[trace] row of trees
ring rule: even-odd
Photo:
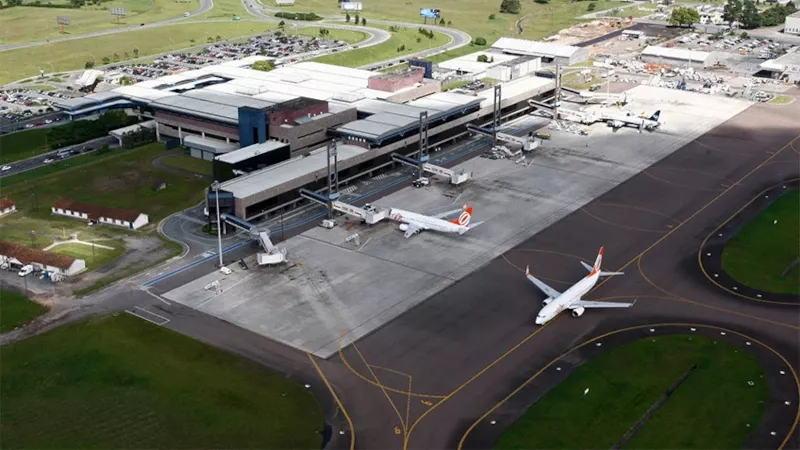
[[[131,125],[137,122],[137,118],[129,116],[122,111],[111,111],[102,115],[96,120],[82,120],[71,122],[61,126],[50,128],[47,135],[47,141],[50,148],[55,149],[84,142],[107,135],[109,131]]]
[[[677,7],[673,9],[669,18],[669,22],[671,25],[682,26],[689,26],[700,21],[700,17],[699,13],[695,8],[687,7]]]
[[[354,24],[357,25],[360,23],[363,26],[365,26],[367,22],[365,18],[361,17],[361,19],[357,13],[354,17]],[[349,13],[346,13],[345,19],[348,24],[351,20],[351,17]]]
[[[787,16],[795,12],[797,9],[793,3],[789,2],[784,5],[777,4],[759,13],[754,0],[729,0],[726,4],[723,11],[723,19],[730,23],[735,22],[739,22],[744,29],[752,29],[761,26],[773,26],[782,24]]]

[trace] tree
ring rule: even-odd
[[[482,54],[477,56],[477,60],[478,62],[487,63],[489,62],[489,57],[486,55]]]
[[[192,38],[188,41],[190,41],[190,43],[194,45],[196,41],[194,38]]]
[[[448,21],[447,24],[448,27],[451,27],[452,25],[452,21]]]
[[[700,21],[699,12],[695,8],[685,7],[678,7],[672,10],[669,20],[670,25],[689,26]]]
[[[417,43],[421,43],[421,38],[419,37],[417,37],[416,40]]]
[[[93,60],[87,60],[85,63],[85,69],[90,69],[94,67],[95,63],[95,61]]]
[[[207,43],[213,43],[213,38],[209,36],[208,38],[207,36]]]
[[[261,60],[263,61],[258,61],[252,64],[251,68],[254,70],[264,71],[266,72],[270,71],[274,69],[274,65],[271,61],[265,60]]]
[[[8,6],[18,6],[22,4],[22,0],[8,0],[7,2]]]
[[[446,22],[444,18],[441,18],[439,22],[440,27],[441,26],[443,26],[447,23]]]
[[[500,13],[519,14],[521,6],[520,0],[502,0],[500,7]]]
[[[285,28],[286,24],[283,20],[281,20],[278,25],[278,26],[282,31]]]
[[[222,40],[222,37],[219,35],[218,35],[215,37],[215,41],[218,42]]]
[[[549,3],[549,0],[534,0],[536,3],[541,4],[545,4]]]
[[[596,2],[590,2],[587,7],[587,11],[591,12],[595,10],[597,5]]]
[[[330,31],[329,30],[324,28],[320,28],[319,31],[319,35],[322,39],[323,38],[329,35]]]
[[[761,18],[759,14],[758,10],[755,4],[752,0],[744,0],[742,6],[742,10],[741,19],[742,27],[746,29],[752,29],[760,27]]]
[[[488,20],[494,20],[496,19],[496,15],[494,14],[490,14],[488,18],[490,19]]]
[[[361,20],[361,24],[362,26],[366,26],[367,22],[365,18],[362,18]]]
[[[124,76],[120,78],[119,83],[121,86],[125,86],[132,85],[136,82],[129,76]]]
[[[473,40],[474,44],[480,46],[485,46],[487,43],[486,39],[482,37],[478,37]]]
[[[114,53],[113,56],[113,61],[116,62],[120,60],[120,56],[116,53]]]
[[[107,65],[110,64],[110,58],[106,56],[102,58],[102,63],[103,65]]]
[[[349,23],[351,19],[351,17],[349,13],[346,13],[345,19],[347,23]]]
[[[354,22],[357,26],[359,24],[360,20],[360,18],[358,14],[355,14],[355,18]]]
[[[742,4],[741,0],[728,0],[724,7],[722,17],[726,22],[731,23],[741,20],[742,8]]]
[[[740,36],[741,39],[746,39],[750,36],[749,35],[746,31],[744,32],[742,32]]]
[[[134,55],[137,59],[139,55],[139,49],[138,47],[134,47],[133,50]]]

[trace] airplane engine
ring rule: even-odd
[[[409,228],[407,224],[400,224],[398,228],[399,228],[399,230],[404,232],[408,230],[408,228]]]
[[[546,299],[542,302],[543,306],[547,306],[548,304],[552,302],[552,298],[548,298]]]
[[[580,307],[573,309],[571,314],[572,314],[573,317],[579,317],[584,314],[585,308],[581,307]]]

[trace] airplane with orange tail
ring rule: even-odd
[[[404,232],[404,237],[407,239],[414,235],[422,231],[431,230],[446,233],[456,233],[460,235],[481,224],[482,222],[470,224],[473,210],[470,206],[465,204],[461,209],[447,212],[433,216],[424,215],[395,208],[391,208],[389,214],[390,219],[400,222],[399,229]],[[444,218],[460,212],[459,217],[449,220]]]
[[[623,272],[605,272],[601,270],[601,265],[604,249],[601,247],[593,267],[584,262],[580,263],[589,271],[588,275],[562,293],[554,289],[530,274],[529,267],[526,267],[526,277],[538,288],[549,297],[543,301],[543,306],[535,320],[536,325],[543,325],[557,316],[564,310],[570,310],[574,317],[580,317],[587,308],[626,308],[632,306],[636,302],[628,303],[585,301],[580,298],[594,287],[601,276],[625,275]]]

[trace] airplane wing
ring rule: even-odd
[[[611,302],[589,301],[580,300],[569,306],[569,309],[584,308],[626,308],[632,306],[636,301],[629,303]]]
[[[561,295],[560,292],[547,285],[547,284],[531,275],[528,268],[526,268],[526,277],[538,288],[550,298],[555,298]]]
[[[407,227],[408,227],[404,233],[404,238],[408,239],[415,234],[425,229],[426,228],[417,223],[412,221],[408,221],[410,222],[407,222]]]
[[[448,211],[431,216],[432,217],[439,219],[443,219],[447,217],[452,216],[458,213],[460,213],[464,210],[461,208],[460,208]]]

